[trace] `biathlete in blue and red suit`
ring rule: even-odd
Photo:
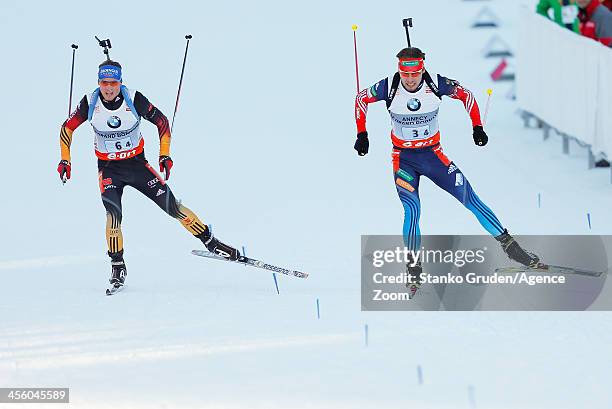
[[[359,92],[355,101],[355,115],[357,126],[357,140],[354,146],[360,156],[367,154],[369,146],[368,134],[366,128],[366,117],[369,103],[385,101],[392,122],[391,139],[393,146],[392,157],[394,182],[405,213],[403,232],[405,246],[410,250],[417,250],[420,246],[419,218],[420,214],[419,184],[422,175],[452,195],[474,214],[483,227],[498,240],[509,257],[525,265],[532,266],[538,264],[538,257],[523,250],[507,231],[494,213],[476,194],[464,174],[444,153],[441,146],[438,118],[439,107],[444,96],[461,100],[472,121],[474,142],[479,146],[487,145],[488,137],[483,128],[477,103],[472,93],[454,80],[439,75],[434,79],[426,70],[424,64],[425,55],[419,48],[409,47],[398,52],[398,71],[391,80],[387,77],[370,87]],[[419,265],[415,272],[420,271]]]
[[[122,83],[122,66],[114,61],[108,60],[99,65],[98,74],[98,87],[90,94],[83,97],[76,109],[62,125],[60,133],[60,143],[61,159],[57,169],[63,182],[71,178],[71,159],[70,150],[73,132],[85,121],[89,121],[93,128],[95,153],[98,159],[98,176],[102,202],[106,210],[107,219],[106,228],[106,237],[112,269],[111,282],[116,289],[124,284],[127,271],[124,260],[123,236],[121,231],[122,213],[122,197],[125,186],[131,186],[149,198],[168,214],[179,221],[189,232],[202,241],[209,251],[231,260],[236,260],[240,255],[236,249],[221,242],[212,235],[209,227],[200,220],[196,214],[177,200],[167,183],[173,163],[169,155],[171,138],[167,117],[140,92],[126,88]],[[144,140],[139,129],[142,117],[157,126],[160,141],[159,162],[160,171],[165,171],[165,178],[157,173],[144,157]]]

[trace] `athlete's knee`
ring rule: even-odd
[[[106,210],[107,218],[113,221],[113,223],[120,224],[122,220],[122,209],[118,204],[111,200],[104,199],[103,202]]]
[[[399,196],[403,206],[406,213],[418,213],[420,210],[420,200],[417,194],[403,191],[399,191]]]
[[[474,191],[471,185],[467,179],[465,179],[462,187],[463,189],[456,195],[458,200],[467,208],[471,210],[473,209],[475,204],[480,203],[481,201],[477,194]]]

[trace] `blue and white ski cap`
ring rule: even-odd
[[[118,81],[122,81],[122,77],[121,68],[113,65],[104,65],[99,68],[98,77],[99,81],[107,79],[110,79]]]

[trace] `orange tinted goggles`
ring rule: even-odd
[[[101,86],[117,86],[121,83],[118,81],[100,81],[99,84]]]
[[[423,70],[418,70],[420,71],[412,72],[399,71],[401,77],[406,77],[408,78],[417,77],[423,73]]]

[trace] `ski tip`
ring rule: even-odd
[[[108,287],[105,292],[106,296],[111,296],[121,291],[122,291],[125,286],[119,286],[121,287],[114,288],[114,287],[109,289]]]

